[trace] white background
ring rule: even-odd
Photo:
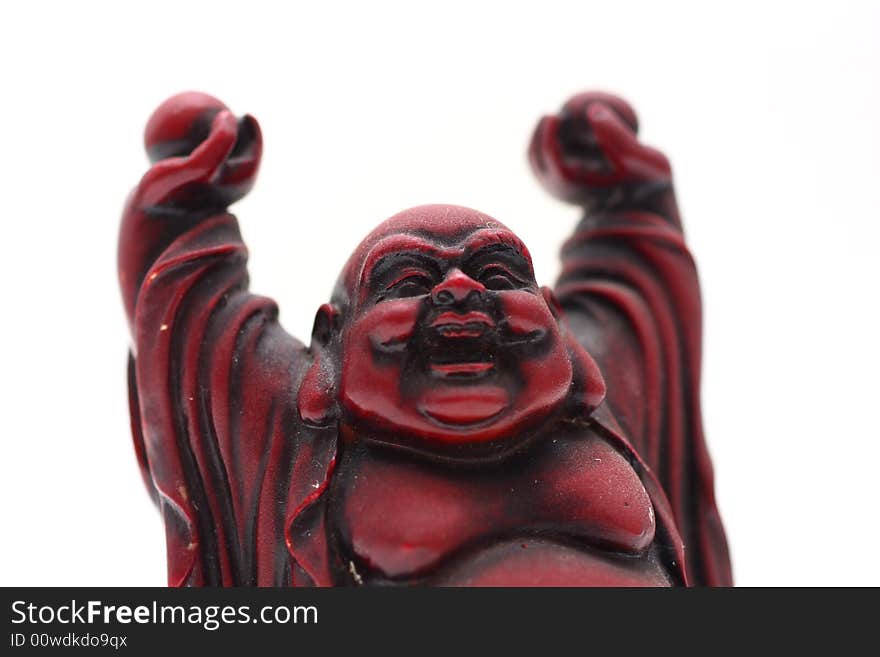
[[[162,585],[165,579],[163,530],[140,480],[129,436],[125,374],[127,332],[115,279],[115,240],[121,203],[146,167],[140,132],[152,108],[171,93],[190,88],[205,90],[260,119],[267,141],[261,179],[250,197],[235,207],[251,250],[252,288],[279,300],[285,326],[304,339],[348,252],[372,226],[402,208],[427,202],[450,202],[477,207],[509,225],[530,245],[542,283],[557,273],[557,250],[579,214],[544,195],[526,169],[524,151],[534,120],[580,90],[600,87],[626,96],[641,114],[644,140],[665,150],[672,160],[689,241],[701,268],[706,314],[704,380],[705,423],[739,585],[880,585],[878,485],[878,236],[878,155],[880,10],[866,3],[736,3],[724,12],[713,3],[587,2],[384,4],[264,3],[241,0],[235,3],[4,3],[0,13],[0,207],[2,218],[0,357],[0,585]]]

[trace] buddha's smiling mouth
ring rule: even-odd
[[[415,324],[396,331],[390,336],[371,336],[374,353],[381,359],[398,358],[409,389],[446,385],[458,388],[476,386],[493,382],[498,385],[507,373],[515,376],[518,359],[532,357],[530,351],[543,342],[547,335],[547,331],[531,322],[510,322],[507,318],[498,321],[489,308],[439,309]]]
[[[434,332],[427,342],[424,365],[432,378],[465,381],[484,378],[494,372],[496,363],[498,348],[497,336],[494,331],[486,332],[479,329],[460,328],[447,332]],[[462,324],[461,327],[467,327],[471,324]]]
[[[464,379],[475,379],[489,374],[494,368],[494,362],[490,361],[458,362],[450,362],[444,363],[432,361],[429,366],[432,375],[439,378]]]
[[[449,339],[464,338],[478,338],[494,330],[496,326],[495,321],[486,313],[479,311],[472,311],[464,313],[447,312],[439,314],[430,324],[431,331],[443,338]]]

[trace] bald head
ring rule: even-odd
[[[352,254],[343,269],[334,289],[333,302],[345,309],[358,300],[358,292],[369,277],[370,270],[385,258],[395,254],[411,252],[450,257],[494,244],[506,246],[520,255],[527,265],[528,274],[533,277],[531,256],[522,241],[502,223],[487,215],[469,208],[453,205],[436,204],[419,206],[405,210],[384,221],[366,236]]]

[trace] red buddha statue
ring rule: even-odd
[[[123,214],[119,248],[119,278],[132,337],[129,377],[132,434],[144,478],[165,519],[169,585],[282,586],[392,585],[633,586],[731,585],[731,571],[702,429],[699,393],[701,306],[695,266],[685,245],[666,157],[637,141],[637,117],[625,101],[600,93],[580,94],[538,124],[529,150],[536,177],[552,194],[583,207],[584,217],[562,250],[563,271],[554,289],[537,285],[528,248],[507,227],[481,212],[448,204],[412,208],[386,220],[368,235],[345,264],[328,303],[318,309],[308,347],[281,328],[275,303],[248,291],[247,253],[229,205],[250,191],[259,169],[262,144],[259,126],[250,115],[237,119],[217,98],[186,92],[164,102],[148,121],[144,140],[152,165],[130,196]]]

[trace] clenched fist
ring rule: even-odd
[[[572,203],[587,204],[623,188],[647,184],[667,183],[671,176],[669,162],[661,152],[640,143],[637,138],[638,122],[635,113],[627,102],[615,96],[599,92],[587,92],[572,97],[556,115],[546,116],[540,120],[533,135],[529,151],[529,159],[534,172],[546,189],[557,198]]]

